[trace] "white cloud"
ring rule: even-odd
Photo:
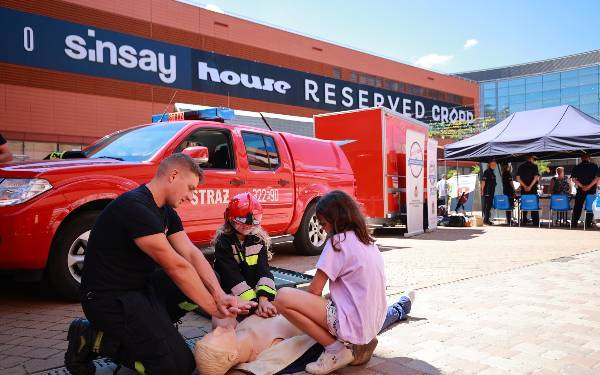
[[[218,5],[214,4],[207,4],[205,7],[205,9],[215,12],[223,14],[225,13]]]
[[[469,39],[465,41],[464,46],[463,46],[465,50],[469,49],[479,44],[479,41],[476,39]]]
[[[414,61],[414,65],[427,69],[429,69],[436,65],[442,65],[448,62],[453,59],[454,55],[440,55],[435,53],[431,53],[423,56]]]

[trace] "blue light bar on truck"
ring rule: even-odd
[[[233,119],[235,115],[234,110],[224,107],[214,107],[216,108],[211,108],[199,110],[192,110],[180,112],[157,114],[152,116],[152,123],[173,121],[196,120],[209,120],[222,122]]]

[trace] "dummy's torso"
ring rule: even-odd
[[[239,356],[240,362],[250,362],[256,359],[257,355],[284,339],[303,334],[303,333],[294,326],[286,319],[281,315],[271,318],[266,319],[253,315],[243,320],[236,328],[236,332],[240,345],[240,351]]]

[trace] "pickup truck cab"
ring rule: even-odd
[[[41,270],[56,292],[68,299],[78,299],[78,289],[88,236],[97,216],[106,205],[119,195],[150,180],[162,159],[174,153],[200,149],[208,153],[208,161],[200,165],[205,171],[205,182],[198,187],[191,202],[184,203],[177,209],[189,237],[199,247],[208,247],[216,229],[223,221],[224,210],[230,198],[239,193],[249,191],[262,202],[264,213],[262,224],[271,236],[294,235],[294,244],[299,253],[313,255],[321,252],[327,236],[319,225],[315,213],[315,204],[319,197],[333,189],[343,190],[354,196],[355,179],[347,158],[335,142],[250,127],[222,123],[231,110],[213,109],[166,114],[171,120],[137,126],[105,136],[81,152],[79,158],[22,162],[0,165],[0,270]]]

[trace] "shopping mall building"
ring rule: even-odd
[[[473,80],[437,73],[283,30],[171,0],[102,1],[82,0],[0,0],[0,29],[3,40],[0,54],[0,132],[7,138],[14,153],[36,158],[43,157],[52,151],[79,148],[112,131],[149,122],[151,115],[172,109],[170,101],[306,117],[319,113],[382,105],[429,123],[446,124],[466,124],[479,117],[479,84]],[[291,128],[285,130],[312,135],[312,128]],[[299,122],[297,126],[312,127],[311,123]]]
[[[462,77],[480,82],[480,110],[482,115],[491,125],[503,120],[511,113],[520,111],[550,107],[567,104],[575,107],[593,117],[600,119],[600,50],[547,60],[503,67],[456,74]]]
[[[600,119],[600,49],[574,55],[546,60],[504,67],[462,73],[458,73],[459,76],[480,82],[479,108],[482,118],[477,122],[485,127],[492,126],[506,118],[513,112],[565,105],[572,105],[590,116]],[[551,161],[550,168],[561,166],[565,168],[565,173],[570,174],[572,169],[580,160],[577,159]],[[600,162],[600,158],[593,158],[596,163]]]

